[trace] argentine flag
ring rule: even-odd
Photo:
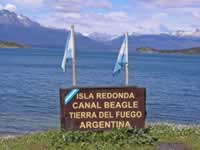
[[[126,64],[128,64],[128,36],[126,33],[125,38],[121,46],[117,59],[117,61],[114,68],[113,73],[114,74],[118,73],[125,65]]]
[[[67,60],[73,59],[74,55],[73,56],[74,46],[74,34],[73,29],[71,29],[68,35],[68,39],[67,40],[65,49],[63,58],[62,62],[61,67],[63,71],[64,73],[65,71],[65,67]]]

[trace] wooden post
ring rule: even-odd
[[[125,35],[126,39],[126,61],[127,63],[125,65],[125,86],[128,86],[129,79],[129,75],[127,74],[129,74],[128,67],[128,31]]]
[[[75,36],[74,29],[74,25],[71,26],[72,34],[72,36],[73,40],[72,38],[73,42],[72,57],[72,86],[75,87],[76,85],[76,57],[75,42]]]

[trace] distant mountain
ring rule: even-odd
[[[161,50],[150,48],[138,48],[137,51],[141,53],[152,54],[181,54],[196,55],[200,55],[200,48],[192,48],[188,49],[176,50]]]
[[[0,41],[12,41],[33,47],[42,47],[49,48],[47,47],[56,48],[64,48],[66,42],[67,36],[67,30],[61,29],[54,29],[45,27],[23,15],[17,14],[13,12],[6,10],[0,10]],[[200,37],[196,36],[197,37],[179,36],[167,34],[159,34],[155,35],[153,34],[145,35],[141,35],[134,33],[129,35],[129,48],[132,50],[142,47],[152,47],[156,49],[184,49],[194,47],[200,47]],[[78,50],[98,51],[117,51],[120,47],[123,40],[124,36],[121,36],[114,38],[113,35],[108,34],[104,34],[94,33],[88,36],[85,36],[80,33],[76,33],[76,46]],[[199,31],[200,30],[196,30],[195,34],[198,35]]]
[[[29,18],[22,15],[17,15],[16,13],[8,11],[9,10],[1,10],[0,13],[0,25],[10,25],[14,26],[27,27],[40,27],[40,24],[36,22],[30,20]]]
[[[113,35],[105,33],[101,33],[96,32],[89,34],[88,38],[89,36],[90,38],[95,40],[98,41],[104,41],[102,42],[106,41],[109,41],[114,39],[117,38],[117,35]]]
[[[129,36],[129,49],[134,50],[141,47],[151,47],[157,49],[170,49],[168,50],[175,49],[184,49],[194,47],[200,47],[200,38],[196,38],[180,37],[174,36],[167,34],[150,34],[148,35],[133,35]],[[109,42],[107,42],[107,45],[109,45],[110,49],[119,49],[120,46],[123,40],[124,36],[122,36]]]
[[[23,16],[7,10],[0,10],[0,41],[14,41],[18,43],[21,43],[25,45],[29,45],[33,47],[50,47],[54,48],[58,47],[60,48],[64,48],[66,42],[67,36],[67,30],[58,29],[54,29],[41,26],[39,23],[32,21],[27,17]],[[82,49],[91,50],[98,49],[98,46],[101,45],[100,49],[101,48],[105,48],[103,43],[100,43],[85,36],[79,33],[76,33],[77,50],[78,49]]]

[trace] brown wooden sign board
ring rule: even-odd
[[[65,130],[106,130],[116,128],[144,128],[145,125],[146,111],[145,103],[146,99],[146,89],[137,87],[113,87],[91,88],[77,88],[72,89],[60,89],[60,101],[61,111],[60,115],[61,123],[61,128]]]

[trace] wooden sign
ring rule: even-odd
[[[116,128],[143,128],[145,125],[145,119],[146,115],[145,102],[146,93],[145,88],[131,87],[123,87],[89,88],[77,88],[71,89],[60,89],[60,97],[61,115],[60,113],[61,121],[61,128],[67,130],[104,130]]]

